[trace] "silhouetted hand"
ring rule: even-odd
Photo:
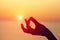
[[[25,33],[29,33],[33,35],[39,35],[47,37],[49,40],[57,40],[50,30],[49,30],[43,25],[38,22],[32,17],[30,17],[29,20],[26,20],[25,18],[26,26],[28,28],[24,28],[23,24],[21,24],[21,27]],[[35,29],[31,28],[30,25],[30,21],[32,21],[35,25]]]

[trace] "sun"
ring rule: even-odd
[[[17,15],[17,20],[22,20],[23,19],[23,15]]]

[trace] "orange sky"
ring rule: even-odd
[[[39,19],[39,20],[48,20],[48,21],[51,21],[51,20],[56,21],[57,20],[57,21],[60,20],[60,0],[0,0],[0,20],[15,20],[16,19],[16,15],[21,15],[21,14],[24,15],[25,17],[30,17],[30,16],[36,17],[37,19]],[[38,18],[39,17],[39,18]]]

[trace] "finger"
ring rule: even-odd
[[[30,17],[29,21],[31,21],[35,23],[36,24],[40,23],[38,22],[32,17]]]
[[[30,25],[30,21],[25,19],[27,29],[31,29]]]
[[[25,19],[26,25],[30,25],[28,23],[28,21],[29,20]]]
[[[30,19],[26,20],[28,19],[25,19],[26,24],[30,25]]]
[[[25,29],[22,23],[21,26],[21,27],[24,32],[28,32],[27,31],[26,27]]]

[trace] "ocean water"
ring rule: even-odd
[[[0,21],[0,40],[48,40],[46,37],[42,36],[36,36],[29,34],[23,32],[21,28],[20,22],[14,21]],[[48,21],[43,22],[41,21],[40,23],[46,26],[55,36],[58,40],[60,40],[60,22],[46,22]]]

